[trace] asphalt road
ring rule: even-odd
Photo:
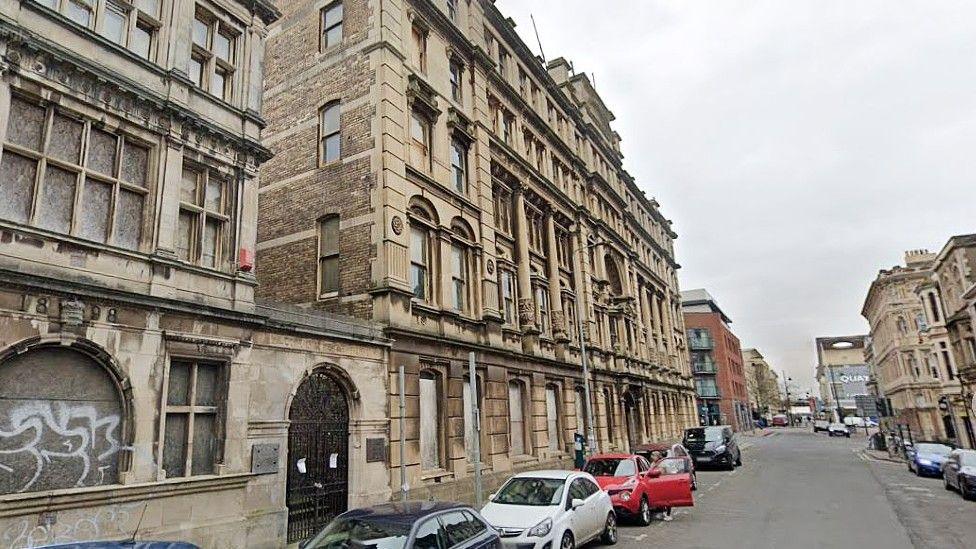
[[[862,451],[866,443],[863,433],[851,439],[830,437],[798,429],[781,429],[766,437],[741,437],[744,465],[733,472],[700,471],[695,507],[675,510],[675,518],[670,524],[656,519],[649,527],[621,525],[619,546],[626,548],[664,547],[687,548],[880,548],[887,549],[976,547],[976,503],[963,501],[957,494],[944,491],[941,480],[916,478],[902,464],[873,460]]]

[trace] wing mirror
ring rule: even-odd
[[[658,468],[654,468],[647,472],[648,477],[653,478],[657,478],[661,477],[662,473],[662,471]]]
[[[574,498],[571,502],[571,509],[575,510],[576,509],[581,507],[585,504],[584,500],[578,498]]]

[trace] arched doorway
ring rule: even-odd
[[[0,362],[0,494],[116,484],[119,476],[121,450],[124,443],[123,422],[123,401],[117,382],[105,367],[86,353],[62,345],[39,346]]]
[[[286,503],[288,508],[287,539],[289,543],[306,539],[313,535],[333,518],[347,509],[348,495],[348,470],[349,404],[345,391],[336,378],[326,372],[313,372],[299,386],[289,411],[288,462]]]

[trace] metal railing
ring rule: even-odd
[[[690,349],[695,350],[706,350],[714,348],[714,340],[709,336],[693,336],[688,338],[688,344]]]
[[[713,374],[717,373],[717,368],[715,362],[712,360],[704,360],[700,361],[692,361],[692,367],[693,373],[698,374]]]
[[[696,387],[696,392],[699,397],[706,398],[720,398],[720,393],[718,388],[713,387]]]

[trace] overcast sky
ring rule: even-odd
[[[622,135],[625,166],[649,196],[656,197],[679,235],[676,246],[682,288],[706,287],[730,317],[744,347],[758,347],[778,370],[786,370],[803,390],[813,387],[816,336],[867,333],[867,324],[859,314],[864,296],[878,269],[901,263],[904,249],[939,249],[950,235],[976,231],[976,4],[971,2],[813,1],[752,1],[496,0],[500,10],[515,20],[522,38],[538,54],[529,14],[534,14],[546,59],[564,56],[580,71],[595,73],[597,89],[616,116],[615,129]]]

